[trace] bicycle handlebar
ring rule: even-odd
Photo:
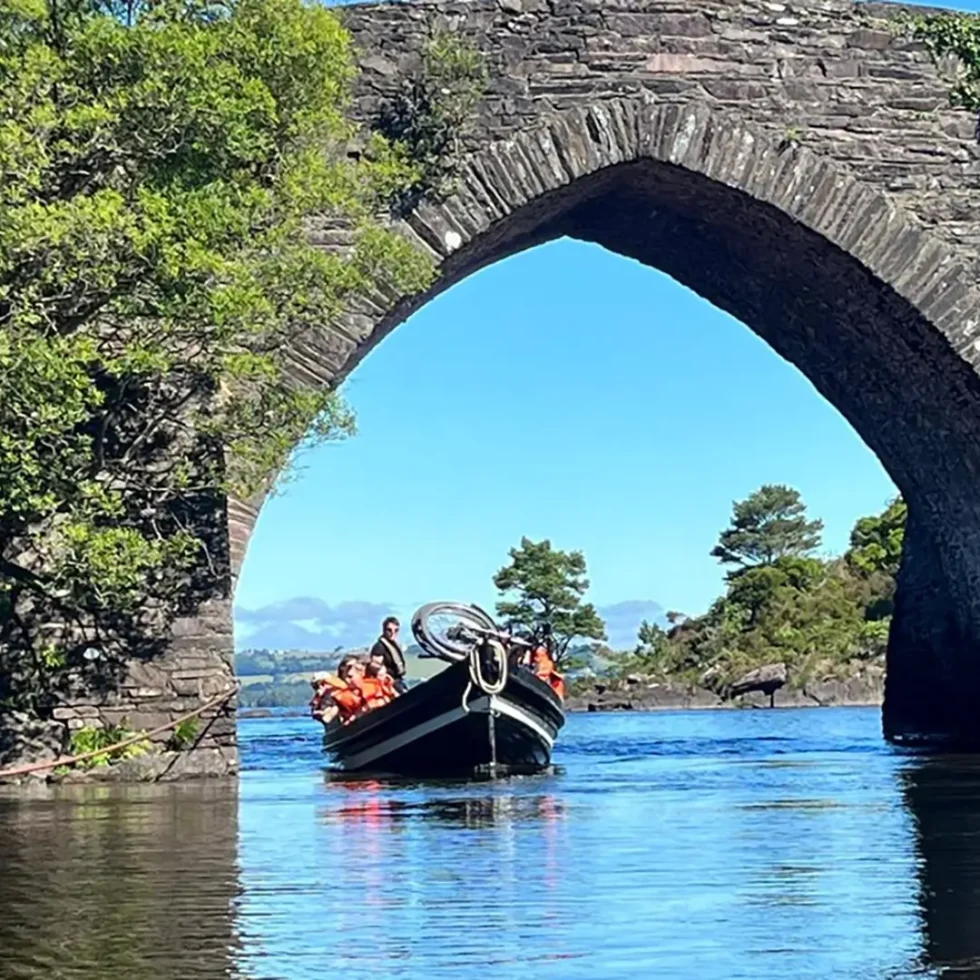
[[[520,637],[513,636],[503,631],[485,628],[469,624],[465,625],[461,624],[451,629],[452,633],[458,636],[463,633],[468,632],[480,635],[493,637],[509,644],[527,647],[533,645]],[[448,636],[451,631],[447,631]]]

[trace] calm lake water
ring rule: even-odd
[[[492,784],[390,785],[333,782],[325,773],[316,730],[304,718],[241,721],[244,772],[240,784],[66,789],[35,799],[0,798],[0,979],[11,980],[199,980],[203,978],[537,978],[883,978],[943,976],[980,979],[980,760],[910,758],[882,744],[875,709],[573,715],[560,738],[556,774]]]

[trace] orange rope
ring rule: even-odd
[[[233,689],[210,700],[193,711],[149,732],[140,733],[108,747],[70,756],[61,757],[51,761],[31,764],[0,771],[0,779],[4,779],[46,769],[75,764],[102,755],[109,755],[132,744],[150,739],[159,734],[175,728],[182,723],[202,714],[210,708],[227,701],[240,690],[240,682],[236,681]]]

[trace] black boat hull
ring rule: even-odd
[[[553,744],[564,722],[562,703],[551,687],[525,669],[512,670],[503,691],[490,695],[471,684],[468,663],[455,664],[386,705],[343,726],[336,722],[326,726],[324,746],[334,765],[345,772],[425,776],[468,774],[496,766],[498,772],[537,772],[549,766]]]

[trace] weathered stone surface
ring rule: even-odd
[[[440,280],[424,295],[400,297],[383,288],[353,306],[342,318],[295,340],[290,352],[295,378],[306,385],[337,384],[387,334],[433,296],[476,270],[532,245],[566,235],[590,241],[661,270],[746,324],[807,376],[877,454],[909,503],[910,529],[890,646],[885,728],[891,737],[980,743],[980,497],[976,492],[980,467],[980,290],[980,156],[971,115],[949,106],[949,85],[924,48],[895,31],[896,6],[824,0],[818,5],[731,0],[445,0],[344,6],[340,13],[354,34],[364,68],[356,92],[355,115],[370,122],[417,59],[434,25],[452,30],[484,51],[492,74],[488,95],[466,140],[458,192],[448,200],[425,200],[396,227],[440,264]],[[96,708],[97,714],[65,713],[60,727],[115,724],[128,715],[171,719],[231,685],[232,674],[231,581],[224,596],[177,623],[167,655],[134,666],[118,691],[78,691],[72,703]],[[254,499],[221,507],[233,575],[238,573],[262,500]],[[311,223],[311,240],[328,251],[346,248],[350,234],[319,218]],[[204,732],[201,748],[225,757],[235,737],[226,724]],[[37,743],[7,740],[24,759],[44,750]]]
[[[441,257],[443,276],[432,293],[519,249],[566,234],[591,241],[660,269],[741,320],[808,376],[877,454],[908,501],[915,531],[899,584],[898,610],[890,643],[886,731],[891,737],[980,743],[980,500],[974,492],[980,470],[980,423],[978,251],[980,239],[980,157],[971,116],[949,106],[949,85],[924,48],[896,30],[897,6],[828,0],[815,7],[739,0],[563,0],[537,5],[476,1],[358,6],[343,14],[363,50],[411,64],[433,22],[448,23],[485,52],[493,71],[517,84],[491,91],[468,143],[461,193],[450,202],[428,202],[405,223]],[[407,298],[378,319],[376,330],[331,377],[339,377],[429,296]],[[360,82],[358,113],[370,120],[397,83],[373,73]],[[254,505],[233,531],[243,550],[256,512]]]
[[[60,721],[43,721],[18,712],[9,712],[3,716],[0,726],[0,770],[16,767],[31,761],[49,761],[59,757],[66,742],[67,732],[65,724]],[[0,783],[13,781],[18,783],[42,778],[46,774],[28,775],[7,780],[0,778]]]
[[[569,698],[566,707],[571,712],[586,711],[591,712],[633,710],[646,711],[725,707],[725,703],[714,693],[694,686],[676,683],[652,683],[647,681],[641,684],[631,684],[624,690],[607,689],[599,683],[592,692]]]
[[[47,777],[50,782],[63,784],[129,782],[172,782],[189,779],[224,777],[236,775],[238,770],[238,758],[236,746],[232,745],[226,747],[214,746],[179,752],[159,750],[131,758],[87,769],[77,768]]]
[[[882,704],[884,697],[885,679],[883,670],[870,668],[861,675],[844,680],[832,679],[820,680],[806,684],[801,691],[803,696],[821,706],[857,706]],[[777,692],[778,704],[782,692]]]
[[[23,716],[9,715],[0,716],[0,770],[53,760],[69,753],[71,735],[83,728],[100,729],[123,726],[135,731],[149,731],[163,726],[196,709],[206,701],[234,689],[231,654],[229,609],[227,622],[220,623],[220,632],[210,634],[209,646],[187,656],[174,650],[149,663],[140,661],[131,664],[116,691],[95,692],[79,687],[71,701],[54,709],[51,722],[28,725]],[[236,771],[234,697],[228,703],[208,709],[199,720],[199,735],[185,762],[175,770],[179,773],[228,774]],[[108,767],[112,772],[85,778],[127,779],[142,766],[150,779],[159,763],[154,755]],[[170,730],[153,737],[159,748],[170,739]],[[48,768],[29,778],[50,779],[54,772]],[[208,617],[214,622],[213,610]]]

